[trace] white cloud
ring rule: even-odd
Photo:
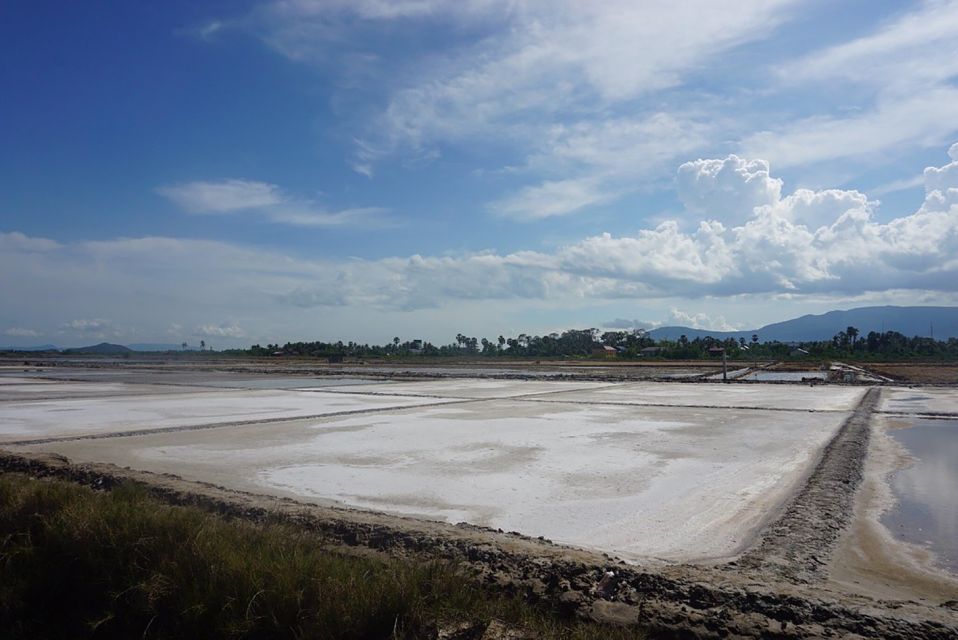
[[[652,97],[683,85],[687,78],[743,44],[767,39],[790,15],[794,0],[712,0],[584,3],[576,0],[383,1],[332,2],[301,0],[269,2],[247,17],[247,26],[270,46],[294,60],[317,65],[336,77],[339,86],[380,94],[383,106],[373,113],[364,112],[351,123],[356,132],[352,168],[371,177],[378,162],[396,156],[417,162],[440,157],[444,147],[492,146],[518,153],[531,171],[544,164],[551,167],[516,193],[498,198],[491,208],[501,214],[528,220],[570,213],[635,189],[702,143],[703,125],[685,126],[689,119],[666,115],[676,109]],[[390,47],[397,31],[413,33],[418,29],[444,28],[457,35],[424,48],[424,52],[398,56]],[[714,113],[697,119],[700,123],[715,121]],[[702,104],[700,99],[676,104]]]
[[[94,319],[76,319],[65,323],[61,325],[61,329],[84,333],[99,333],[112,327],[112,323],[109,319],[96,318]]]
[[[20,232],[0,232],[0,250],[14,252],[51,252],[61,248],[63,246],[51,239],[30,237]]]
[[[637,319],[632,319],[616,318],[602,324],[602,328],[624,330],[631,330],[635,329],[644,330],[650,330],[662,325],[662,322],[645,321]]]
[[[666,175],[662,168],[671,166],[675,158],[683,157],[704,144],[710,125],[702,123],[695,114],[672,114],[661,112],[647,116],[607,119],[600,122],[584,121],[551,127],[537,148],[527,157],[525,166],[515,171],[562,175],[571,174],[579,177],[544,181],[525,187],[488,206],[493,213],[519,220],[533,220],[575,213],[587,208],[611,202],[642,187],[643,183]]]
[[[942,86],[920,91],[906,96],[880,99],[874,108],[846,117],[816,116],[789,123],[775,130],[759,132],[747,137],[741,145],[748,156],[767,158],[778,167],[790,167],[834,160],[880,156],[884,154],[899,155],[908,149],[940,147],[958,130],[958,89],[951,86]]]
[[[704,313],[688,313],[674,307],[671,307],[669,314],[669,323],[675,325],[698,329],[717,331],[735,331],[740,328],[728,323],[722,315],[711,317]]]
[[[278,208],[269,212],[269,219],[275,222],[293,226],[308,227],[357,227],[370,229],[395,227],[398,222],[386,218],[384,214],[388,211],[384,208],[372,207],[347,209],[333,212],[311,210],[296,206]]]
[[[490,197],[490,212],[523,221],[580,213],[656,184],[679,159],[738,150],[741,156],[767,159],[777,170],[825,161],[841,165],[844,182],[865,164],[878,165],[909,151],[937,147],[958,130],[958,61],[958,2],[939,0],[876,10],[855,25],[864,35],[808,52],[774,46],[775,31],[799,13],[797,2],[715,0],[583,3],[577,0],[401,0],[278,0],[261,4],[244,18],[216,23],[245,29],[291,60],[319,67],[344,103],[361,107],[341,110],[342,125],[354,142],[349,164],[357,172],[372,178],[379,163],[398,158],[406,164],[435,160],[448,149],[497,165],[480,168],[485,176],[505,167],[527,178],[527,183]],[[405,48],[399,39],[444,29],[450,37],[426,40],[422,47]],[[316,216],[311,225],[338,224],[339,217]],[[732,225],[746,218],[732,219],[717,211],[711,215]]]
[[[784,2],[738,2],[710,1],[675,3],[661,0],[639,4],[625,1],[591,4],[574,1],[558,2],[551,0],[515,5],[504,28],[457,53],[449,52],[440,64],[426,59],[411,77],[420,79],[394,92],[387,108],[373,126],[386,132],[386,152],[398,144],[418,148],[425,145],[511,129],[510,124],[532,114],[532,119],[551,118],[569,108],[591,109],[631,99],[680,84],[684,73],[705,60],[745,42],[768,37],[783,17]]]
[[[287,195],[276,185],[262,182],[237,179],[229,179],[217,182],[199,181],[160,187],[155,190],[191,214],[234,214],[238,212],[251,211],[274,223],[303,227],[360,227],[371,228],[393,226],[395,222],[385,219],[386,209],[373,207],[347,209],[339,211],[327,211],[308,199],[298,199]]]
[[[18,337],[36,337],[40,334],[38,332],[32,329],[17,327],[11,327],[3,331],[5,336]]]
[[[596,177],[589,178],[547,181],[537,185],[523,188],[517,193],[501,201],[490,204],[490,210],[500,215],[520,220],[539,219],[570,214],[583,208],[608,202],[616,198],[618,194],[608,188]]]
[[[942,167],[928,167],[924,170],[923,179],[926,193],[937,191],[945,192],[950,189],[958,189],[958,143],[954,143],[950,148],[948,152],[952,162]]]
[[[882,157],[897,157],[908,151],[940,146],[958,130],[958,91],[953,84],[958,72],[958,2],[951,0],[931,0],[911,4],[894,19],[883,24],[870,34],[790,60],[779,66],[778,75],[785,89],[817,89],[823,94],[835,94],[842,97],[845,114],[834,112],[829,116],[821,107],[811,116],[747,136],[742,145],[745,154],[767,158],[778,167],[805,165],[823,161],[854,158],[874,162]],[[846,115],[850,107],[855,115]]]
[[[784,65],[781,69],[781,75],[787,82],[816,81],[828,80],[859,84],[876,84],[887,90],[939,83],[958,74],[958,2],[951,0],[935,0],[912,4],[913,10],[882,26],[873,33],[817,52]]]
[[[866,196],[858,191],[831,189],[815,191],[807,189],[799,189],[783,199],[764,206],[763,209],[774,209],[778,215],[794,224],[799,224],[813,231],[832,224],[848,212],[862,212],[866,215],[871,215],[878,203],[868,200]]]
[[[726,223],[742,223],[751,217],[755,208],[776,203],[780,200],[782,181],[769,176],[769,164],[763,160],[748,160],[731,155],[722,160],[711,159],[688,162],[681,165],[677,173],[677,187],[679,198],[689,211]]]
[[[897,192],[922,186],[926,183],[923,175],[911,176],[913,177],[894,180],[878,186],[869,190],[874,195],[878,196]]]
[[[229,179],[218,182],[206,182],[202,181],[159,187],[156,191],[190,213],[232,213],[237,211],[267,207],[284,203],[285,199],[277,185],[262,182],[237,179]]]
[[[230,322],[217,325],[211,324],[200,325],[194,328],[194,335],[198,336],[211,337],[244,338],[246,334],[244,330],[235,322]]]

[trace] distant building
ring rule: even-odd
[[[613,347],[605,345],[600,345],[598,346],[594,346],[592,350],[592,355],[600,357],[616,357],[618,352]]]
[[[655,346],[650,346],[644,348],[639,351],[639,355],[647,357],[659,355],[663,348]]]

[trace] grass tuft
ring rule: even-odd
[[[151,497],[143,488],[127,483],[105,494],[62,481],[38,480],[17,474],[0,474],[0,628],[8,638],[338,638],[434,638],[437,621],[487,622],[495,617],[520,627],[536,637],[569,639],[606,638],[626,640],[643,636],[637,631],[562,619],[553,611],[515,598],[491,594],[449,562],[362,558],[324,547],[314,535],[283,524],[258,525],[224,518],[196,508],[170,506]]]

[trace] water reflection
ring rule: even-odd
[[[958,420],[912,419],[908,428],[890,430],[892,437],[905,446],[916,460],[913,464],[893,474],[891,484],[898,501],[896,507],[883,515],[882,521],[897,539],[929,547],[939,557],[939,564],[958,574]]]

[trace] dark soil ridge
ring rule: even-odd
[[[442,558],[460,563],[493,591],[522,595],[530,601],[551,604],[567,614],[606,622],[647,627],[658,637],[685,638],[798,638],[832,636],[855,638],[941,639],[958,637],[958,618],[949,609],[936,609],[909,602],[884,602],[778,581],[775,569],[763,579],[763,564],[741,574],[734,565],[716,568],[677,565],[654,569],[626,565],[606,555],[558,546],[543,540],[466,525],[449,525],[375,513],[305,504],[286,499],[234,491],[204,483],[185,481],[173,475],[142,472],[104,464],[71,464],[65,457],[46,454],[22,454],[0,451],[0,471],[64,479],[105,491],[122,482],[137,482],[165,503],[199,507],[228,517],[257,522],[279,522],[298,526],[317,534],[324,543],[363,550],[372,549],[409,559]],[[598,585],[605,571],[612,569],[617,576],[602,589]]]
[[[823,580],[830,553],[852,518],[856,492],[863,478],[865,458],[867,454],[870,437],[870,418],[879,403],[881,391],[878,387],[867,391],[853,413],[845,422],[823,451],[819,460],[803,487],[786,506],[781,516],[762,530],[757,544],[739,558],[737,565],[742,570],[774,575],[782,580],[798,584],[809,584]]]

